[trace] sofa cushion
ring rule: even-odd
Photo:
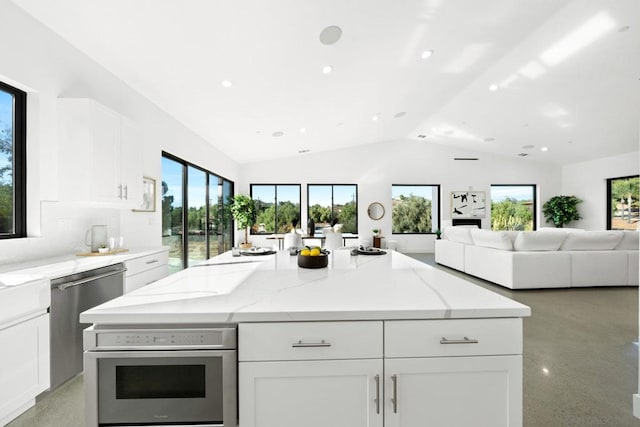
[[[564,233],[554,233],[556,232],[549,233],[532,231],[530,232],[523,232],[519,233],[514,242],[514,251],[557,251],[561,246],[567,235]]]
[[[560,250],[567,251],[598,250],[613,250],[620,242],[622,238],[622,231],[583,231],[585,232],[573,233],[569,233],[561,246]]]
[[[640,232],[636,231],[622,231],[623,236],[619,244],[614,248],[617,250],[639,250],[640,246]]]
[[[473,241],[471,236],[469,227],[461,226],[454,226],[445,228],[444,233],[446,239],[456,242],[466,244],[472,245]]]
[[[586,231],[583,229],[575,228],[561,227],[563,228],[553,227],[542,227],[538,228],[538,231],[551,232],[562,232],[566,233],[571,232],[577,232]]]
[[[503,231],[494,231],[479,229],[471,229],[470,231],[474,244],[478,246],[503,250],[509,251],[513,251],[513,243],[509,235]]]

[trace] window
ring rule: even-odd
[[[308,217],[314,221],[316,230],[321,231],[324,227],[338,224],[343,224],[342,233],[357,233],[357,185],[353,184],[331,184],[313,185],[309,184],[307,187],[308,195]]]
[[[162,158],[162,244],[170,247],[169,262],[169,272],[175,272],[229,250],[233,241],[233,222],[230,211],[233,193],[233,183],[208,171],[191,164],[164,152]]]
[[[491,185],[491,230],[520,230],[531,231],[536,229],[536,185]]]
[[[392,185],[392,234],[423,234],[432,233],[439,228],[440,217],[439,212],[439,203],[440,185]]]
[[[636,175],[626,177],[607,179],[607,229],[612,230],[638,230],[639,211],[640,189],[639,177]]]
[[[301,192],[299,184],[252,184],[250,187],[251,196],[256,205],[257,211],[257,216],[256,223],[251,230],[252,234],[271,233],[285,233],[291,230],[294,225],[298,227],[301,215]]]
[[[0,82],[0,238],[17,238],[26,236],[26,93],[15,88]]]

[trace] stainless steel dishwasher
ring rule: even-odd
[[[51,391],[83,370],[83,330],[91,325],[79,323],[79,314],[84,311],[117,297],[123,295],[124,275],[126,268],[121,263],[105,267],[82,272],[51,280],[51,287],[50,330],[51,354]]]

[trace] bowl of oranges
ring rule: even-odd
[[[328,263],[328,257],[329,251],[321,249],[322,248],[316,246],[312,247],[306,246],[298,252],[297,261],[299,267],[306,268],[322,268],[327,267]]]

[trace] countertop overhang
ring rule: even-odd
[[[368,256],[363,255],[351,256],[349,249],[337,249],[329,255],[329,267],[319,269],[298,268],[296,257],[283,250],[274,255],[233,257],[226,253],[84,312],[80,316],[80,322],[99,324],[169,324],[360,320],[431,319],[506,317],[525,317],[530,315],[529,307],[468,282],[462,278],[420,262],[400,253],[392,251],[384,255]]]

